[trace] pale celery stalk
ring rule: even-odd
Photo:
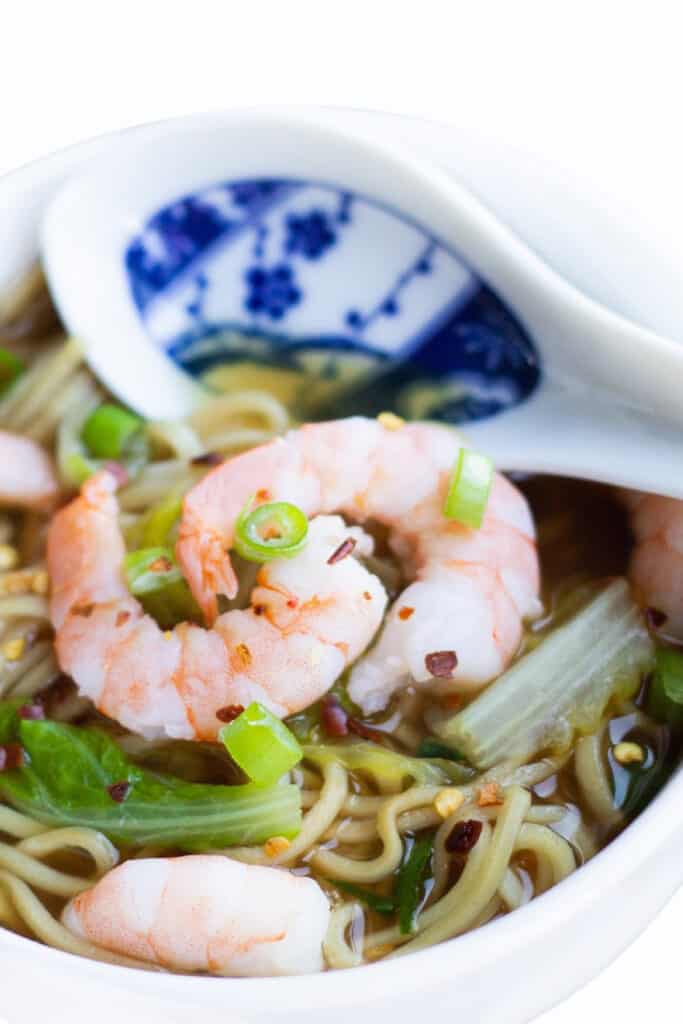
[[[461,712],[439,723],[435,728],[440,737],[454,747],[479,769],[485,769],[503,760],[514,759],[524,760],[543,751],[567,749],[575,732],[586,734],[594,731],[607,704],[614,697],[630,698],[637,692],[643,672],[650,670],[654,662],[654,650],[640,610],[632,598],[627,581],[619,578],[612,583],[566,624],[552,632],[538,647],[518,661]]]

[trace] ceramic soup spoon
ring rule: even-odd
[[[463,425],[472,444],[488,452],[501,469],[570,475],[683,497],[683,347],[611,313],[570,286],[444,172],[397,150],[318,123],[311,114],[240,112],[172,122],[152,140],[93,163],[63,186],[47,208],[42,229],[42,256],[52,296],[69,331],[81,339],[92,368],[120,399],[150,418],[183,417],[203,400],[207,387],[266,386],[281,396],[301,419],[391,410],[409,418],[432,418]]]

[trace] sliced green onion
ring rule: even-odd
[[[125,556],[123,565],[124,573],[129,590],[140,602],[147,613],[153,617],[162,628],[168,629],[183,621],[201,622],[200,611],[178,566],[170,549],[163,547],[153,547],[132,551]]]
[[[7,391],[23,373],[25,368],[23,362],[13,353],[7,349],[0,347],[0,396]]]
[[[232,758],[252,781],[260,785],[272,785],[303,758],[303,752],[295,737],[285,725],[261,704],[253,702],[236,718],[220,730],[219,736]]]
[[[341,891],[353,896],[365,903],[369,908],[378,913],[385,915],[391,915],[396,911],[397,906],[393,899],[381,896],[363,887],[345,881],[337,880],[331,880],[331,884]]]
[[[647,710],[656,720],[675,726],[683,726],[683,653],[672,648],[658,647],[656,652],[655,671],[648,693]]]
[[[182,499],[175,497],[170,497],[151,508],[143,520],[141,535],[141,547],[167,546],[172,539],[172,534],[181,516],[182,508]]]
[[[160,590],[171,584],[183,579],[182,573],[175,563],[172,552],[164,547],[154,547],[134,551],[127,554],[124,560],[124,568],[128,587],[132,594],[137,597]]]
[[[70,452],[59,462],[62,473],[69,485],[78,488],[92,475],[97,471],[97,465],[80,452]]]
[[[92,442],[98,450],[102,450],[91,437],[92,429],[87,430],[89,440],[87,444],[85,438],[88,424],[97,423],[97,415],[105,406],[100,405],[93,409],[91,405],[83,409],[76,408],[65,415],[59,425],[57,433],[57,463],[60,479],[67,487],[78,488],[92,475],[113,461],[120,463],[130,478],[135,476],[147,462],[149,453],[146,432],[139,426],[142,422],[135,417],[137,425],[136,432],[132,433],[121,455],[113,458],[108,456],[99,457],[90,446]],[[105,447],[107,451],[113,451],[115,446]],[[127,416],[133,416],[121,410]],[[116,406],[108,407],[118,410]]]
[[[254,562],[265,562],[275,558],[289,558],[301,551],[305,544],[308,531],[308,520],[302,511],[295,505],[285,502],[275,502],[263,504],[251,511],[252,502],[250,500],[236,522],[234,546],[238,554],[245,559]]]
[[[396,899],[399,909],[399,926],[401,934],[411,934],[416,928],[418,913],[424,898],[424,879],[431,857],[434,844],[433,834],[415,839],[412,843],[407,845],[396,883]]]
[[[434,726],[438,735],[463,753],[470,764],[485,770],[501,760],[514,759],[522,762],[543,751],[568,749],[574,733],[589,734],[596,730],[606,706],[614,698],[631,699],[638,691],[644,674],[653,667],[654,650],[641,610],[633,600],[627,581],[619,578],[611,584],[572,619],[549,634],[539,646],[516,662],[464,710]]]
[[[127,457],[135,436],[142,432],[143,422],[138,416],[120,406],[109,403],[103,403],[90,414],[83,425],[81,437],[89,452],[95,458],[114,460],[121,460]]]
[[[494,468],[491,459],[470,449],[461,448],[451,477],[443,511],[445,518],[453,519],[473,529],[479,529],[482,524],[494,476]]]

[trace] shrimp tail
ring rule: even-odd
[[[196,599],[209,626],[213,625],[218,615],[217,595],[222,594],[231,600],[236,596],[238,589],[238,581],[223,539],[218,533],[195,524],[191,511],[184,519],[176,547],[176,555],[179,562],[183,567],[190,588]]]

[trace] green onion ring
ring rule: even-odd
[[[473,529],[479,529],[482,524],[494,476],[493,462],[486,456],[469,449],[461,448],[450,480],[449,487],[443,510],[444,517],[457,521]]]
[[[247,560],[255,562],[265,562],[275,558],[289,558],[301,551],[306,542],[308,530],[308,520],[304,513],[295,505],[285,502],[272,502],[261,505],[251,511],[253,498],[244,508],[237,521],[235,529],[234,548],[240,556]]]

